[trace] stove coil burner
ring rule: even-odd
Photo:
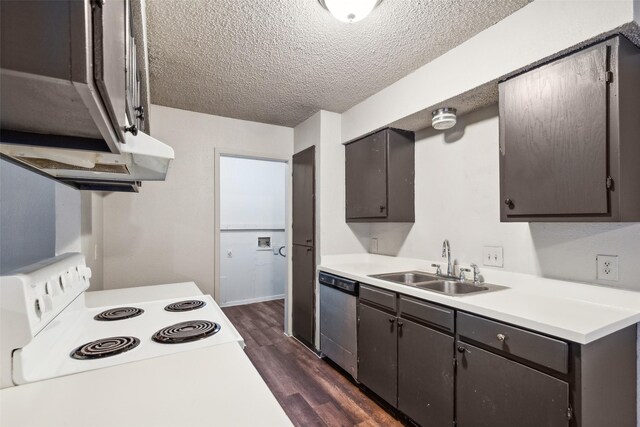
[[[174,312],[178,312],[189,311],[199,309],[205,306],[206,302],[199,300],[186,300],[167,305],[165,308],[166,311]]]
[[[113,356],[130,350],[136,347],[140,344],[140,340],[137,338],[129,336],[119,336],[100,339],[87,343],[78,348],[71,353],[72,358],[80,360],[89,360]]]
[[[218,332],[221,328],[217,323],[203,320],[195,320],[178,323],[162,329],[154,334],[152,338],[155,342],[169,344],[184,343],[203,339],[213,335]]]
[[[93,319],[100,321],[111,321],[122,320],[130,318],[136,317],[144,313],[143,309],[132,307],[120,307],[118,308],[110,309],[102,312],[96,315]]]

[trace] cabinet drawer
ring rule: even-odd
[[[465,313],[459,312],[457,319],[458,335],[462,337],[501,351],[562,373],[568,373],[568,346],[566,342],[514,327]]]
[[[365,301],[392,311],[394,314],[396,311],[396,293],[373,287],[367,285],[361,284],[360,287],[360,292],[359,296],[361,301]]]
[[[402,317],[413,319],[441,328],[452,333],[454,332],[454,311],[448,308],[429,303],[424,301],[401,295],[399,301],[399,310]]]

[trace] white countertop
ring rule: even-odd
[[[243,351],[236,342],[122,365],[0,390],[0,425],[13,427],[62,426],[68,427],[133,426],[139,427],[182,426],[292,426],[291,422]]]
[[[177,283],[147,286],[138,286],[136,287],[85,292],[85,305],[90,308],[108,306],[123,304],[130,304],[146,302],[156,300],[160,300],[176,298],[185,298],[202,295],[203,294],[194,282],[185,282],[181,283]]]
[[[640,292],[628,291],[601,286],[547,279],[534,276],[487,269],[481,269],[486,282],[506,286],[505,290],[460,296],[451,296],[369,277],[368,275],[416,270],[434,273],[431,261],[367,254],[324,256],[317,269],[390,290],[517,325],[582,344],[586,344],[621,329],[640,322]],[[447,265],[438,262],[445,272]]]

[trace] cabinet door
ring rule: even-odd
[[[607,48],[603,45],[564,58],[509,80],[500,85],[500,110],[503,212],[506,216],[567,215],[606,214],[608,210],[607,165]]]
[[[369,218],[386,218],[388,209],[387,200],[387,130],[369,136],[345,146],[346,166],[346,219]]]
[[[314,283],[315,257],[313,248],[308,246],[292,245],[292,266],[293,270],[292,297],[292,331],[294,336],[312,347],[314,342],[314,334],[315,300]]]
[[[293,156],[293,194],[292,199],[293,221],[293,244],[312,246],[314,244],[315,222],[315,145],[303,151],[298,153]]]
[[[569,388],[567,383],[518,363],[470,345],[458,343],[457,364],[457,386],[456,401],[457,425],[461,427],[555,427],[568,426]]]
[[[392,315],[360,303],[359,308],[358,351],[359,364],[358,369],[358,380],[387,402],[395,407],[397,403],[397,352],[396,317]]]
[[[398,409],[423,426],[451,426],[454,419],[454,338],[408,320],[398,318]]]
[[[93,7],[93,56],[94,78],[96,85],[116,133],[122,142],[124,141],[124,128],[126,124],[126,68],[127,16],[125,0],[110,0],[99,6]]]

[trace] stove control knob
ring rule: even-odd
[[[45,304],[42,298],[38,298],[35,300],[34,307],[36,315],[40,318],[45,311],[46,311]]]
[[[92,270],[88,267],[84,267],[84,272],[83,274],[84,278],[88,280],[89,279],[92,277]]]
[[[63,276],[65,275],[60,275],[58,278],[58,286],[61,292],[65,292],[67,286],[67,282],[66,277]]]
[[[45,293],[50,296],[53,295],[54,291],[54,285],[53,281],[50,280],[45,283]]]

